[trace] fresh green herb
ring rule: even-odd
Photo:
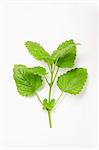
[[[59,45],[59,46],[51,55],[39,44],[35,42],[29,41],[26,42],[25,45],[28,50],[32,56],[38,60],[43,60],[46,64],[47,62],[48,70],[49,70],[47,73],[45,68],[38,66],[31,68],[25,66],[20,64],[18,65],[14,65],[13,71],[13,75],[19,94],[23,96],[30,96],[34,94],[37,98],[41,104],[43,110],[46,110],[48,113],[49,124],[50,128],[52,128],[51,113],[53,110],[53,109],[59,101],[64,92],[75,95],[80,93],[84,86],[87,78],[87,70],[84,68],[75,68],[68,71],[65,71],[65,73],[61,75],[57,78],[59,70],[62,68],[67,68],[65,69],[71,68],[75,65],[74,64],[76,58],[77,44],[72,40],[68,40]],[[38,94],[37,92],[42,85],[43,87],[44,82],[42,81],[45,80],[49,87],[49,89],[48,98],[45,98],[43,101],[42,99]],[[56,81],[56,77],[57,79],[57,85],[61,91],[58,98],[56,100],[52,98],[52,94],[53,86]]]

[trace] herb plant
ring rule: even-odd
[[[24,65],[18,64],[14,65],[13,71],[13,75],[19,94],[23,96],[28,96],[35,95],[38,97],[37,98],[41,104],[42,108],[48,112],[49,125],[51,129],[52,128],[51,113],[63,94],[63,93],[67,93],[75,95],[80,93],[81,91],[82,90],[87,78],[87,70],[84,68],[73,68],[76,57],[77,45],[73,40],[68,40],[59,45],[58,47],[51,55],[46,51],[44,49],[41,45],[36,42],[29,41],[25,42],[25,45],[29,52],[35,59],[43,61],[47,64],[49,72],[48,73],[44,67],[42,67],[38,66],[29,68]],[[43,87],[43,80],[45,80],[49,87],[49,92],[48,97],[42,100],[40,96],[39,96],[37,92],[42,85]],[[52,97],[52,88],[56,80],[56,78],[57,78],[57,82],[56,83],[61,92],[59,96],[56,100],[53,98]],[[65,73],[59,76],[58,79],[57,76],[60,68],[61,70],[62,68],[66,68],[66,69]],[[72,68],[71,70],[67,71],[68,68]]]

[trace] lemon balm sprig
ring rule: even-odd
[[[72,69],[72,68],[74,65],[76,57],[77,45],[79,45],[79,43],[77,44],[72,40],[68,40],[59,45],[57,49],[53,51],[54,52],[50,55],[39,43],[30,41],[25,42],[25,45],[30,54],[36,59],[40,61],[43,61],[48,64],[46,65],[48,66],[47,70],[49,70],[49,72],[46,71],[46,68],[40,66],[32,67],[31,68],[21,64],[15,64],[13,70],[13,75],[16,85],[18,93],[23,96],[28,96],[35,95],[40,103],[43,109],[44,110],[48,113],[48,117],[49,123],[50,128],[52,128],[52,124],[51,113],[53,110],[53,109],[57,104],[61,98],[63,94],[63,93],[67,93],[75,95],[80,93],[83,88],[84,84],[85,85],[87,78],[87,69],[83,68],[76,68]],[[49,87],[48,95],[47,98],[43,99],[38,95],[38,90],[42,87],[44,83],[43,81],[44,79]],[[52,95],[54,83],[56,83],[61,92],[56,100],[52,97]],[[69,71],[65,71],[62,75],[58,76],[58,72],[63,68],[71,68],[71,70]],[[57,82],[56,80],[57,78]]]

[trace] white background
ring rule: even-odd
[[[63,3],[55,4],[57,3],[43,4],[31,4],[9,4],[4,6],[3,13],[3,50],[1,51],[2,61],[1,59],[2,65],[2,97],[2,111],[2,138],[1,145],[5,147],[15,147],[52,146],[73,146],[88,147],[92,147],[96,145],[96,101],[97,89],[96,85],[97,77],[97,50],[97,30],[96,26],[97,22],[96,5],[95,3]],[[24,46],[24,41],[29,40],[38,41],[50,52],[57,47],[60,42],[71,38],[73,38],[76,42],[80,42],[82,44],[78,48],[78,54],[76,64],[78,66],[87,67],[89,75],[88,81],[85,89],[79,96],[73,97],[75,96],[66,95],[60,104],[57,108],[52,114],[53,125],[53,129],[49,129],[47,117],[47,114],[42,111],[40,106],[35,97],[31,98],[25,98],[18,95],[14,82],[12,78],[12,72],[13,64],[17,63],[21,63],[30,66],[40,64],[40,63],[37,63],[27,51]],[[39,92],[44,99],[46,89]],[[59,94],[54,94],[56,98]],[[41,63],[42,66],[45,64]]]

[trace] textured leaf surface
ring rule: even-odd
[[[54,61],[58,67],[65,68],[65,67],[69,68],[73,67],[76,56],[76,45],[73,40],[68,40],[70,41],[66,41],[59,45],[59,47],[53,52],[52,57]]]
[[[20,95],[25,96],[29,96],[31,95],[42,86],[42,80],[40,76],[39,75],[35,75],[35,74],[28,70],[29,69],[25,67],[27,66],[19,65],[15,65],[13,71],[13,76],[16,83],[17,89]]]
[[[68,72],[64,74],[59,77],[58,78],[57,84],[61,91],[76,95],[77,94],[79,94],[81,90],[82,90],[87,78],[87,70],[83,68],[78,68],[74,69],[70,71],[68,71]]]
[[[14,68],[18,69],[22,69],[20,68],[24,69],[23,68],[29,71],[34,74],[36,74],[42,76],[47,74],[46,71],[46,69],[42,67],[38,66],[31,68],[27,67],[24,65],[19,64],[14,66],[16,67]]]
[[[33,57],[39,60],[42,60],[49,64],[53,64],[53,61],[51,57],[48,52],[44,50],[44,49],[39,43],[30,41],[27,41],[25,44],[25,45],[30,53]]]
[[[40,76],[45,75],[48,73],[46,73],[46,69],[42,67],[38,66],[37,67],[29,68],[28,67],[29,71],[30,71],[34,73],[35,74],[42,75]]]

